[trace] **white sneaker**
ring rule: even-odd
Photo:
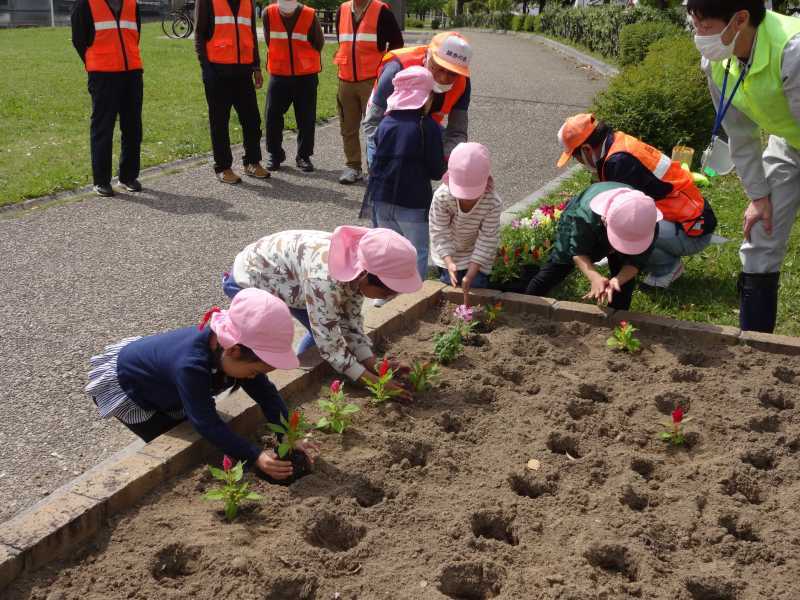
[[[389,298],[385,299],[374,299],[373,302],[373,306],[376,307],[381,307],[385,305],[392,298]]]
[[[608,257],[603,257],[602,259],[594,263],[594,265],[600,267],[604,267],[608,266]]]
[[[650,274],[647,275],[643,281],[644,285],[657,288],[666,289],[683,274],[685,269],[681,261],[679,262],[676,268],[672,272],[662,276],[656,277]]]
[[[348,185],[353,184],[363,179],[363,172],[360,168],[358,169],[354,169],[348,166],[342,173],[338,181],[342,184]]]

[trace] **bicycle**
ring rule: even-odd
[[[193,32],[194,28],[193,13],[194,3],[187,3],[182,8],[168,12],[162,19],[162,29],[165,35],[170,38],[188,38]]]

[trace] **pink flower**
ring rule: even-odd
[[[233,462],[229,456],[225,455],[224,454],[223,461],[223,470],[227,472],[233,468]]]
[[[379,367],[379,376],[383,377],[388,371],[389,369],[389,362],[387,358],[384,358]]]
[[[520,221],[518,220],[513,220],[511,224],[511,227],[514,229],[519,229],[520,227]]]
[[[454,314],[457,318],[465,322],[470,322],[473,318],[473,309],[470,307],[462,304],[455,309]]]
[[[683,409],[679,405],[672,413],[672,419],[674,424],[677,425],[681,423],[683,419],[684,415]]]
[[[624,330],[625,329],[628,327],[628,322],[624,320],[619,322],[619,327]]]
[[[331,392],[335,394],[339,392],[341,389],[342,383],[339,379],[335,380],[331,383],[330,388]]]

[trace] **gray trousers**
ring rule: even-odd
[[[770,187],[770,195],[772,206],[772,236],[767,235],[761,221],[751,229],[751,241],[743,241],[740,249],[740,255],[743,272],[759,274],[779,272],[787,250],[788,241],[800,206],[800,151],[789,146],[784,138],[770,136],[768,145],[763,154],[765,174]]]

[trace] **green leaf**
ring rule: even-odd
[[[356,413],[360,411],[360,407],[354,404],[346,404],[342,409],[341,414],[344,415],[348,415]]]
[[[662,432],[659,434],[659,438],[665,441],[671,441],[673,437],[673,434],[669,432]]]
[[[243,475],[244,463],[240,460],[232,469],[231,471],[233,475],[234,481],[238,482],[242,479]]]
[[[234,520],[237,515],[238,510],[238,506],[236,503],[230,502],[225,505],[225,512],[226,518],[230,521]]]
[[[343,420],[339,420],[332,425],[332,429],[338,434],[342,434],[346,426],[345,422]]]
[[[214,478],[220,480],[225,481],[227,480],[227,476],[224,470],[211,466],[209,466],[209,470]]]
[[[614,338],[612,337],[607,339],[607,347],[614,349],[615,349],[619,346],[619,342]]]
[[[284,434],[286,433],[286,429],[285,428],[278,425],[276,425],[272,423],[267,423],[267,426],[272,432],[280,434]]]
[[[278,455],[281,459],[282,458],[286,457],[289,452],[291,451],[291,447],[289,443],[287,442],[282,442],[278,447]]]
[[[218,501],[225,500],[226,495],[223,490],[211,490],[206,493],[203,497],[204,499],[209,500]]]
[[[245,497],[246,500],[254,501],[258,501],[263,500],[263,496],[257,493],[253,492],[249,492]]]
[[[323,429],[327,428],[330,424],[330,423],[327,417],[323,417],[318,420],[316,427],[319,429]]]

